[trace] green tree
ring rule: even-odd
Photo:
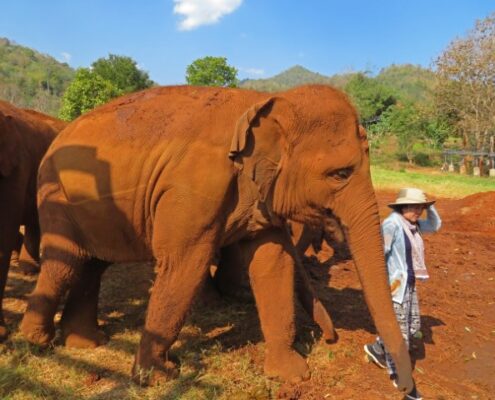
[[[111,54],[106,58],[101,58],[92,63],[91,67],[93,72],[114,85],[123,94],[145,89],[153,86],[154,82],[149,79],[148,73],[139,69],[135,60],[129,57]]]
[[[87,68],[81,68],[76,71],[75,77],[65,92],[62,99],[62,106],[59,115],[61,119],[69,121],[90,110],[99,105],[106,103],[111,99],[121,94],[121,91],[110,82]]]
[[[387,87],[381,84],[374,78],[369,77],[362,73],[358,73],[350,79],[348,83],[345,85],[344,90],[351,98],[358,110],[360,115],[360,119],[364,122],[378,117],[397,101],[391,90]]]
[[[128,57],[114,55],[110,54],[108,58],[101,58],[93,63],[90,69],[84,68],[78,70],[76,76],[67,89],[62,99],[62,106],[60,112],[60,118],[67,120],[71,120],[99,105],[106,103],[111,99],[121,95],[150,87],[154,84],[149,78],[147,73],[139,69],[135,61]]]
[[[399,152],[405,155],[411,165],[414,160],[414,152],[413,154],[414,145],[425,136],[425,122],[416,108],[412,103],[407,104],[397,104],[387,109],[382,115],[378,126],[375,128],[392,135],[396,136],[399,148]]]
[[[230,87],[237,87],[239,82],[237,78],[237,69],[227,64],[227,59],[224,57],[216,57],[208,56],[196,60],[187,67],[186,72],[186,80],[189,85],[211,86]]]

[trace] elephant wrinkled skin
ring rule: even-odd
[[[8,337],[1,306],[5,289],[12,251],[19,248],[22,243],[18,264],[26,270],[36,268],[39,260],[39,232],[38,217],[36,205],[36,177],[39,164],[49,145],[58,132],[65,126],[64,122],[35,111],[20,109],[4,101],[0,101],[0,341]],[[25,225],[25,234],[23,239],[19,231],[20,225]]]
[[[43,252],[42,269],[21,326],[24,335],[33,342],[48,343],[54,336],[54,314],[66,291],[71,290],[60,322],[66,342],[98,345],[95,295],[99,288],[99,277],[107,262],[156,260],[158,270],[150,298],[144,328],[133,368],[134,379],[149,382],[177,375],[168,351],[176,339],[195,295],[207,277],[210,265],[219,249],[241,240],[266,344],[265,374],[292,381],[309,378],[307,363],[292,347],[294,336],[294,286],[295,276],[294,247],[285,225],[286,219],[317,226],[333,212],[342,225],[361,278],[366,300],[378,331],[398,367],[400,390],[413,388],[410,359],[393,312],[385,266],[376,200],[370,178],[366,138],[360,131],[356,112],[342,93],[330,87],[314,85],[301,87],[273,95],[237,89],[190,87],[167,87],[150,89],[118,99],[83,116],[67,127],[52,144],[40,167],[39,182],[39,207]]]

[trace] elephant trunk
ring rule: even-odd
[[[340,192],[335,203],[334,212],[340,219],[345,228],[346,236],[360,279],[366,302],[378,332],[395,363],[398,375],[398,386],[400,390],[409,392],[413,386],[410,356],[399,327],[393,308],[387,274],[382,241],[378,208],[370,179],[368,174],[368,184],[349,182],[349,187]]]

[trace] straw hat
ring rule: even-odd
[[[420,204],[425,206],[429,206],[435,203],[435,201],[428,201],[425,194],[422,190],[415,188],[404,188],[399,190],[398,196],[395,202],[387,205],[392,208],[404,205]]]

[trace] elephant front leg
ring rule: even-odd
[[[98,302],[101,278],[109,263],[99,260],[93,259],[83,266],[81,275],[71,289],[65,306],[60,324],[62,329],[62,336],[67,347],[78,348],[94,348],[106,343],[108,339],[103,332],[99,329],[97,320]]]
[[[39,272],[39,265],[40,257],[39,259],[40,243],[40,230],[38,222],[36,222],[25,226],[25,232],[23,242],[20,253],[19,260],[19,266],[23,272],[28,275],[35,274]]]
[[[141,385],[153,385],[161,381],[172,379],[178,376],[178,371],[176,363],[169,354],[169,349],[176,339],[184,322],[187,313],[191,306],[195,296],[206,279],[213,254],[213,245],[197,245],[188,248],[182,252],[159,257],[157,261],[158,271],[152,290],[147,312],[144,328],[132,372],[134,381]]]
[[[280,378],[287,381],[294,382],[309,379],[310,375],[308,367],[304,358],[292,349],[295,333],[294,277],[295,273],[294,267],[293,246],[287,233],[281,230],[272,230],[251,241],[245,243],[247,253],[250,257],[249,274],[259,314],[262,330],[266,343],[266,348],[264,369],[266,375]]]

